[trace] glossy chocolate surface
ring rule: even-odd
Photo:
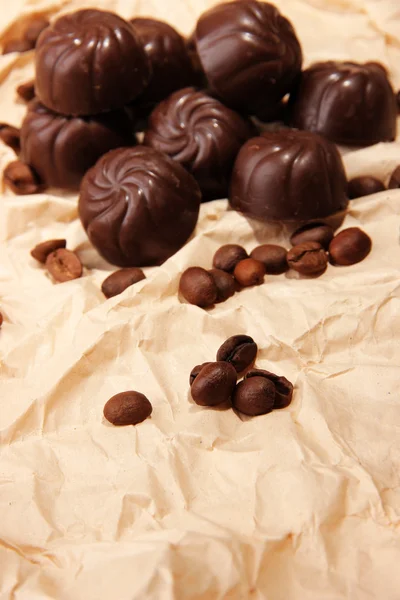
[[[274,132],[266,132],[261,136],[250,140],[244,145],[239,153],[233,170],[230,193],[230,203],[234,209],[238,210],[251,217],[262,220],[302,221],[316,219],[328,216],[345,209],[348,203],[346,192],[347,182],[342,160],[334,144],[320,136],[309,132],[286,129]]]
[[[382,141],[391,141],[395,139],[397,110],[395,94],[388,79],[386,70],[381,64],[372,62],[363,64],[348,62],[339,62],[329,61],[314,64],[302,73],[301,82],[295,93],[290,97],[291,111],[291,123],[296,127],[318,133],[339,144],[365,146]]]
[[[21,129],[21,156],[23,161],[32,166],[43,182],[48,186],[74,190],[79,188],[82,178],[88,169],[94,165],[99,158],[109,150],[123,146],[133,146],[135,141],[130,120],[124,111],[117,111],[94,117],[83,118],[77,117],[66,117],[47,110],[38,100],[33,100],[28,106],[28,110]]]
[[[36,72],[35,89],[37,97],[47,108],[66,115],[92,115],[119,108],[132,101],[141,93],[147,84],[150,74],[149,62],[142,43],[130,23],[110,12],[87,9],[62,16],[53,23],[41,34],[36,47]]]
[[[133,148],[117,149],[105,154],[86,175],[82,183],[79,201],[79,212],[81,220],[90,240],[102,256],[111,263],[122,267],[154,265],[162,263],[180,248],[190,236],[197,222],[201,194],[196,181],[182,166],[168,157],[150,148],[137,146]]]
[[[193,88],[185,88],[174,93],[156,107],[150,116],[148,128],[143,143],[165,153],[188,169],[199,183],[203,196],[203,200],[210,200],[227,197],[230,177],[234,161],[240,148],[251,136],[254,132],[253,126],[249,122],[217,100]]]
[[[302,61],[302,51],[294,30],[290,22],[271,4],[254,0],[241,0],[220,4],[202,14],[198,21],[196,29],[196,47],[204,71],[211,87],[227,104],[252,114],[256,114],[276,105],[286,94],[290,92],[300,73]]]

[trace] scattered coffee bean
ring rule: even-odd
[[[326,270],[328,261],[326,253],[322,246],[317,242],[309,241],[295,246],[288,251],[287,260],[290,267],[302,275],[313,276],[321,275]]]
[[[20,98],[26,102],[28,102],[32,100],[35,96],[34,80],[27,82],[18,86],[16,90],[17,93]]]
[[[18,53],[23,53],[31,50],[35,47],[33,43],[25,39],[14,39],[8,41],[3,47],[2,54],[4,55],[15,52]]]
[[[203,363],[194,367],[191,372],[189,377],[189,381],[190,385],[191,386],[203,367],[210,364],[214,364],[210,362],[206,362],[204,363]]]
[[[246,251],[242,246],[234,244],[227,244],[219,248],[216,252],[213,259],[213,267],[230,273],[233,272],[237,264],[242,260],[248,258],[248,255]]]
[[[0,139],[7,145],[14,150],[15,154],[19,154],[20,150],[20,130],[13,126],[4,123],[0,123]]]
[[[290,239],[292,246],[295,246],[305,242],[310,242],[310,241],[319,243],[323,248],[327,250],[334,235],[334,231],[332,227],[322,222],[315,222],[306,224],[296,230],[292,235]]]
[[[393,172],[390,179],[389,184],[389,189],[396,189],[400,188],[400,164]]]
[[[119,294],[129,287],[145,278],[144,272],[139,267],[132,267],[130,268],[124,268],[117,271],[108,276],[103,282],[101,289],[106,298],[110,298]]]
[[[266,274],[272,274],[276,275],[284,273],[288,270],[288,266],[286,258],[287,254],[286,249],[280,246],[272,244],[264,244],[257,247],[251,252],[250,257],[264,264]]]
[[[238,334],[230,337],[222,344],[217,353],[216,360],[231,363],[235,369],[237,373],[241,373],[246,369],[254,362],[258,348],[254,340],[250,336]]]
[[[203,367],[193,381],[191,388],[191,394],[195,403],[202,406],[215,406],[219,404],[224,403],[230,400],[235,388],[237,379],[237,375],[233,366],[226,362],[215,362],[207,364]]]
[[[237,385],[233,395],[232,402],[234,408],[244,414],[251,416],[266,414],[272,411],[274,407],[276,392],[274,383],[269,379],[265,377],[259,377],[255,376],[250,378],[246,378]]]
[[[111,423],[116,426],[135,425],[142,422],[152,414],[152,406],[149,400],[141,393],[134,391],[128,391],[126,392],[118,393],[108,400],[104,407],[103,413],[105,418]]]
[[[2,326],[3,322],[4,318],[3,320],[3,315],[0,311],[0,327]]]
[[[347,266],[355,264],[362,261],[369,253],[372,246],[372,242],[369,236],[363,231],[355,226],[344,230],[337,234],[332,241],[329,247],[329,253],[332,264],[336,265]]]
[[[351,179],[348,183],[348,193],[349,199],[353,199],[377,193],[385,190],[386,189],[384,185],[381,181],[376,178],[369,176],[362,176]]]
[[[234,276],[235,278],[241,286],[246,287],[263,284],[265,273],[265,269],[264,264],[260,261],[253,258],[248,258],[239,262],[236,266],[234,270]]]
[[[33,17],[29,22],[27,27],[24,33],[24,39],[31,43],[34,48],[38,38],[42,31],[49,25],[49,21],[43,17]]]
[[[217,289],[217,302],[222,302],[226,300],[232,296],[235,292],[235,281],[232,275],[220,269],[212,269],[208,271],[212,276]]]
[[[49,272],[56,282],[65,282],[79,278],[82,274],[82,266],[81,262],[76,254],[69,250],[61,248],[49,254],[47,257],[45,265]]]
[[[47,258],[49,254],[57,250],[62,248],[66,248],[66,239],[53,239],[37,244],[31,251],[31,256],[43,264],[45,263]]]
[[[30,166],[18,160],[16,160],[8,164],[4,170],[3,177],[4,184],[10,188],[16,195],[26,195],[39,193],[45,188],[39,181],[37,176]]]
[[[183,297],[190,303],[204,308],[213,305],[217,300],[217,288],[212,275],[204,269],[200,267],[190,267],[184,271],[180,279],[179,290]]]
[[[291,403],[293,392],[293,384],[283,376],[279,376],[271,372],[260,369],[252,369],[246,374],[245,378],[258,377],[264,377],[272,382],[275,386],[276,394],[275,392],[274,409],[286,408]]]

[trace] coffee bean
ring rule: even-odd
[[[13,126],[9,125],[5,123],[0,123],[0,139],[8,146],[13,149],[16,154],[19,154],[20,150],[20,130]]]
[[[239,262],[236,266],[234,270],[234,276],[237,281],[241,286],[246,287],[263,284],[265,273],[265,269],[264,264],[260,261],[253,258],[248,258]]]
[[[3,315],[0,311],[0,327],[2,326],[4,318],[3,319]]]
[[[191,372],[189,377],[189,381],[190,385],[191,386],[203,367],[210,364],[214,364],[210,362],[206,362],[204,363],[203,363],[194,367]]]
[[[65,282],[79,278],[82,274],[82,265],[77,255],[73,252],[62,248],[50,253],[47,257],[45,264],[47,269],[56,282]]]
[[[103,282],[101,289],[106,298],[110,298],[119,294],[132,285],[146,278],[145,275],[141,268],[135,267],[131,267],[118,270],[107,277]]]
[[[250,257],[263,263],[267,274],[273,274],[277,275],[285,272],[288,270],[288,266],[286,258],[287,254],[286,249],[280,246],[272,244],[264,244],[257,247],[251,252]]]
[[[400,113],[400,90],[399,90],[396,95],[397,104],[398,108],[398,112]]]
[[[38,244],[30,252],[31,256],[43,264],[45,263],[48,255],[56,250],[66,247],[66,239],[52,239]]]
[[[217,302],[222,302],[226,300],[232,296],[235,292],[235,281],[232,275],[220,269],[212,269],[208,271],[212,276],[217,289]]]
[[[317,276],[322,274],[327,268],[327,255],[320,243],[309,241],[295,246],[288,251],[287,258],[288,263],[291,268],[303,275],[312,276]]]
[[[329,253],[332,264],[336,265],[347,266],[355,264],[363,260],[369,253],[372,246],[372,242],[369,236],[363,231],[355,226],[344,230],[337,234],[332,241],[329,247]]]
[[[42,17],[32,17],[27,26],[24,33],[24,39],[31,43],[35,48],[38,37],[44,29],[48,27],[49,22],[46,18]]]
[[[183,297],[190,303],[204,308],[213,305],[217,300],[217,288],[212,275],[204,269],[200,267],[189,267],[181,276],[179,286],[179,290]]]
[[[149,400],[141,393],[134,391],[126,391],[115,395],[105,404],[103,412],[105,418],[111,423],[116,426],[135,425],[142,422],[152,414],[152,406]]]
[[[191,389],[191,394],[195,403],[202,406],[215,406],[219,404],[224,403],[230,400],[235,388],[237,379],[237,375],[233,366],[226,362],[214,362],[206,365],[202,368],[192,384]]]
[[[32,100],[35,96],[34,80],[33,80],[20,85],[16,88],[16,91],[18,95],[23,101],[28,102]]]
[[[213,266],[214,268],[223,270],[227,272],[233,272],[237,264],[242,260],[243,260],[249,257],[246,251],[242,246],[234,244],[227,244],[219,248],[216,252],[213,259]]]
[[[286,408],[291,402],[293,393],[293,384],[283,376],[279,376],[266,370],[258,369],[252,369],[246,374],[245,378],[258,377],[264,377],[272,382],[275,386],[275,394],[274,409]]]
[[[290,239],[292,246],[295,246],[302,243],[311,241],[319,243],[324,249],[328,249],[330,241],[333,239],[334,231],[332,227],[324,223],[315,222],[306,224],[296,230],[292,235]]]
[[[7,41],[3,47],[2,54],[4,55],[15,52],[18,53],[23,53],[31,50],[35,47],[33,43],[25,39],[14,39]]]
[[[241,373],[254,362],[258,348],[252,337],[238,334],[230,337],[222,344],[217,353],[216,357],[217,361],[224,361],[232,364],[234,367],[237,373]]]
[[[264,377],[255,377],[245,379],[238,384],[233,395],[232,402],[234,408],[242,413],[250,416],[254,416],[266,414],[272,411],[274,407],[276,392],[274,383],[270,380]]]
[[[378,179],[371,176],[361,176],[351,179],[348,183],[348,193],[349,199],[353,199],[377,193],[385,190],[386,189],[383,183]]]
[[[38,177],[30,167],[21,161],[17,160],[8,164],[4,170],[3,177],[4,184],[10,188],[16,195],[26,195],[40,193],[44,187],[39,181]]]
[[[388,189],[396,189],[400,188],[400,164],[393,172],[390,178]]]

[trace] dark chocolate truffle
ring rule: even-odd
[[[200,16],[196,29],[196,45],[198,54],[211,88],[228,104],[251,114],[256,114],[260,111],[265,112],[267,107],[274,107],[292,88],[300,74],[302,61],[302,51],[294,30],[290,22],[271,4],[254,0],[240,0],[217,5]]]
[[[37,97],[47,107],[59,113],[67,115],[91,115],[119,108],[132,101],[142,92],[150,76],[150,65],[141,40],[129,23],[115,14],[105,11],[86,9],[62,16],[44,30],[38,41],[36,49],[36,72],[35,89]]]
[[[327,217],[346,208],[348,201],[346,194],[347,182],[342,160],[336,146],[319,135],[308,132],[285,129],[278,131],[265,132],[262,136],[251,139],[240,150],[233,170],[230,193],[230,202],[233,208],[251,217],[262,220],[305,221]]]
[[[396,98],[384,67],[378,63],[372,62],[361,64],[350,62],[340,62],[328,61],[315,64],[303,72],[300,85],[290,99],[291,109],[291,122],[296,127],[319,133],[338,144],[364,146],[370,145],[382,141],[393,141],[396,135],[396,119],[397,115]]]
[[[234,161],[239,150],[255,131],[249,122],[217,100],[193,88],[185,88],[174,93],[156,107],[150,116],[149,127],[145,134],[144,144],[167,154],[188,169],[196,179],[202,191],[204,201],[226,197]]]
[[[190,236],[197,222],[201,193],[195,180],[182,166],[168,157],[150,148],[142,146],[131,148],[116,149],[103,156],[85,176],[82,182],[79,203],[79,212],[81,220],[90,240],[102,256],[111,263],[122,267],[154,265],[162,263],[180,248]]]
[[[21,156],[23,161],[32,166],[42,181],[47,185],[67,189],[78,189],[82,179],[87,170],[94,165],[101,156],[110,150],[118,147],[134,145],[135,141],[130,120],[124,111],[117,111],[94,117],[83,118],[62,116],[50,111],[34,99],[28,106],[28,110],[21,129]]]

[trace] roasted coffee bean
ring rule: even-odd
[[[16,88],[16,91],[19,97],[26,102],[28,102],[32,100],[35,96],[34,80],[33,80],[20,85]]]
[[[182,295],[189,303],[205,308],[214,304],[217,300],[218,295],[217,288],[212,275],[204,269],[200,267],[190,267],[184,271],[180,279],[179,290]]]
[[[13,126],[4,123],[0,123],[0,139],[8,146],[13,149],[16,154],[19,154],[20,150],[20,130]]]
[[[386,189],[383,183],[378,179],[374,177],[370,176],[362,176],[351,179],[348,183],[348,193],[349,199],[353,199],[377,193],[385,190]]]
[[[232,365],[226,362],[215,362],[207,364],[203,367],[195,378],[191,386],[191,394],[195,403],[202,406],[215,406],[219,404],[224,403],[230,400],[236,385],[237,377],[236,371]]]
[[[270,244],[263,244],[253,249],[253,250],[250,254],[250,258],[254,259],[263,263],[267,274],[274,274],[276,275],[281,274],[288,270],[288,266],[286,258],[287,254],[286,249],[278,245]]]
[[[3,175],[4,184],[10,188],[16,195],[26,195],[40,193],[44,187],[40,182],[37,176],[31,168],[21,161],[17,160],[8,164],[5,168]]]
[[[237,264],[242,260],[248,258],[248,255],[246,251],[242,246],[235,244],[228,244],[220,247],[216,252],[213,259],[213,267],[231,273],[233,272]]]
[[[192,370],[190,374],[189,379],[190,387],[204,366],[211,364],[214,364],[210,362],[206,362],[199,365],[196,365]]]
[[[240,285],[244,287],[248,287],[262,284],[264,280],[265,272],[265,268],[264,264],[260,261],[253,258],[248,258],[239,262],[236,266],[234,270],[234,276],[237,281]]]
[[[332,241],[329,247],[329,253],[332,264],[336,265],[347,266],[355,264],[362,261],[369,253],[372,246],[372,242],[369,236],[363,231],[355,226],[344,230],[337,234]]]
[[[35,47],[33,43],[25,39],[14,39],[8,41],[3,47],[2,54],[4,55],[15,52],[18,53],[23,53],[31,50]]]
[[[400,188],[400,164],[393,172],[390,179],[389,184],[389,189],[396,189]]]
[[[247,378],[240,382],[236,387],[232,400],[233,407],[241,413],[251,416],[266,414],[272,411],[275,403],[276,391],[274,383],[269,379],[265,377],[255,377]]]
[[[3,316],[1,312],[0,313],[0,327],[2,326],[3,322],[4,318],[3,320]]]
[[[216,286],[217,290],[217,302],[222,302],[226,300],[232,296],[235,292],[235,281],[232,275],[220,269],[212,269],[208,271],[212,276]]]
[[[66,239],[53,239],[37,244],[31,251],[31,256],[43,264],[45,263],[47,258],[49,254],[57,250],[62,248],[66,248]]]
[[[217,361],[224,361],[232,364],[234,367],[237,373],[241,373],[254,362],[258,348],[254,340],[250,336],[238,334],[230,337],[222,344],[217,353],[216,357]]]
[[[326,253],[322,246],[317,242],[309,241],[295,246],[288,251],[287,258],[288,263],[291,268],[303,275],[312,276],[317,276],[322,274],[326,270],[328,261]]]
[[[107,277],[103,282],[101,289],[106,298],[110,298],[119,294],[132,285],[146,278],[145,275],[141,268],[135,267],[130,268],[125,268],[118,270]]]
[[[45,265],[49,272],[56,282],[65,282],[79,278],[82,274],[82,265],[77,255],[73,252],[69,250],[61,248],[49,254],[47,257]]]
[[[105,404],[103,412],[105,418],[111,423],[116,426],[135,425],[142,422],[152,414],[152,406],[149,400],[141,393],[134,391],[126,391],[115,395]]]
[[[27,26],[24,33],[24,39],[31,43],[35,47],[38,38],[42,31],[49,25],[49,21],[43,17],[32,17]]]
[[[295,246],[302,243],[311,241],[319,243],[324,248],[327,250],[334,235],[334,231],[332,227],[324,223],[315,222],[306,224],[296,230],[292,235],[290,239],[292,246]]]
[[[266,370],[258,369],[252,369],[246,374],[245,378],[258,377],[264,377],[270,380],[275,385],[276,395],[275,393],[274,409],[286,408],[291,402],[293,394],[293,384],[283,376],[279,376]]]

